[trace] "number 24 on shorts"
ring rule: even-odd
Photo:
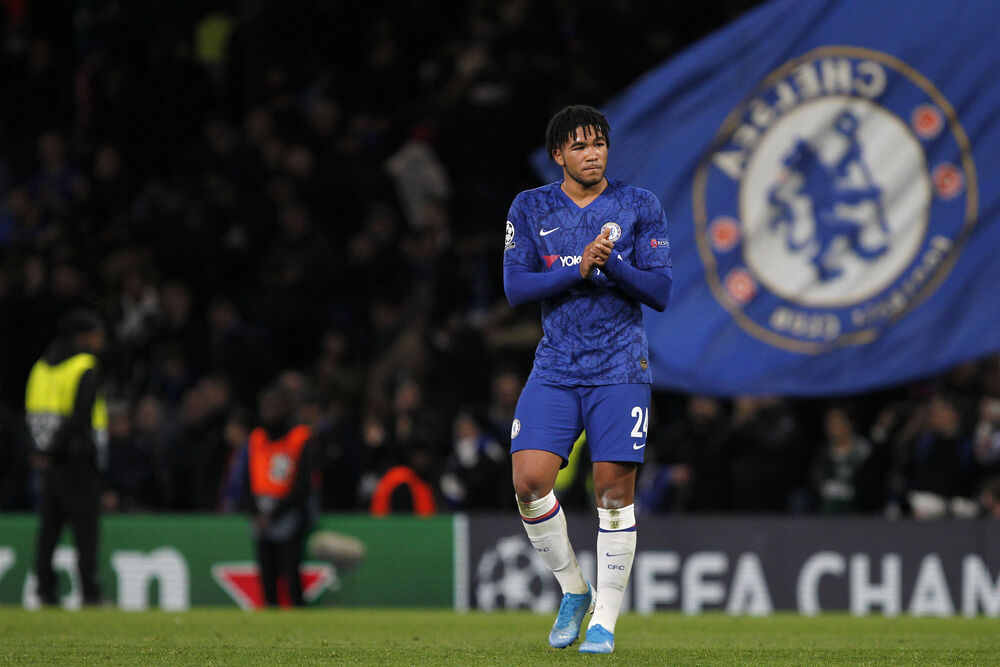
[[[640,439],[645,443],[648,427],[649,416],[648,411],[648,407],[644,409],[642,406],[634,406],[631,411],[631,416],[637,420],[631,432],[631,437]],[[633,446],[637,449],[640,447]]]

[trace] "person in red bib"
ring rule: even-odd
[[[309,426],[292,422],[293,405],[286,391],[279,384],[264,388],[258,398],[259,426],[250,433],[247,449],[247,487],[250,491],[253,532],[262,587],[266,604],[272,607],[279,605],[278,580],[282,577],[287,583],[290,603],[294,606],[303,606],[304,602],[299,569],[301,564],[304,539],[310,523],[310,482],[316,466],[316,455]]]

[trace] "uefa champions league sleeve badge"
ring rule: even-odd
[[[813,355],[836,347],[867,343],[934,293],[959,258],[961,243],[976,222],[977,180],[968,139],[953,108],[929,79],[905,62],[882,52],[852,47],[822,47],[786,63],[767,77],[726,119],[696,171],[693,195],[697,245],[713,295],[745,331],[776,348]]]

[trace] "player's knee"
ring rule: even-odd
[[[604,509],[619,509],[626,506],[625,494],[612,491],[606,491],[603,493],[599,493],[598,496],[601,501],[600,506]]]
[[[601,506],[607,510],[616,510],[625,507],[625,499],[621,496],[614,496],[606,493],[601,496]]]
[[[595,481],[595,494],[599,507],[606,509],[619,509],[631,504],[631,489],[626,488],[626,486],[618,482],[605,485],[601,485]]]
[[[543,480],[530,475],[519,474],[515,474],[513,480],[514,489],[518,500],[523,503],[533,502],[547,495],[552,489],[551,485],[547,483]]]

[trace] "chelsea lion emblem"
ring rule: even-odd
[[[977,181],[968,139],[953,108],[929,79],[900,59],[868,48],[820,47],[775,69],[726,119],[696,171],[693,198],[697,245],[714,296],[744,330],[769,344],[789,351],[816,354],[837,346],[865,344],[934,293],[951,270],[976,219]]]
[[[609,234],[608,238],[612,243],[616,242],[621,238],[622,232],[620,225],[615,222],[606,222],[601,228],[602,234],[605,230],[609,230]]]

